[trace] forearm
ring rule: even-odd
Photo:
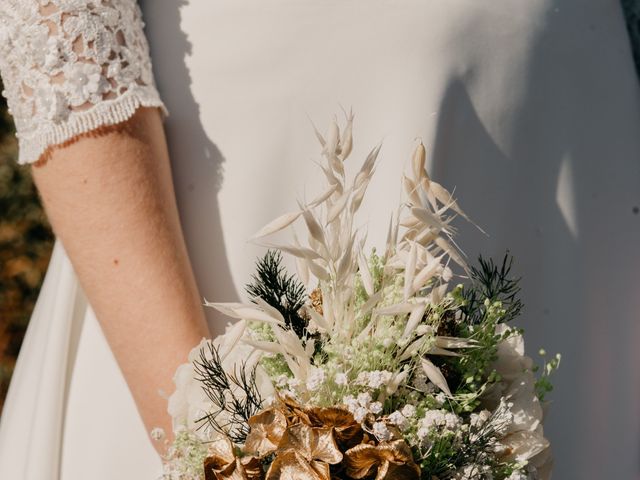
[[[160,115],[156,109],[140,108],[131,119],[100,135],[83,137],[69,145],[54,149],[44,165],[33,167],[33,175],[55,233],[62,242],[120,366],[148,430],[155,426],[169,427],[170,420],[166,410],[166,400],[159,395],[159,389],[169,394],[173,389],[172,378],[177,366],[185,361],[188,351],[208,334],[200,300],[184,243],[176,206],[168,156]]]

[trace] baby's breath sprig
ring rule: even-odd
[[[550,380],[550,376],[560,367],[561,356],[558,352],[550,361],[546,361],[546,351],[542,348],[539,353],[545,360],[542,368],[542,372],[536,380],[535,387],[537,395],[540,401],[545,401],[545,396],[553,390],[553,385]],[[539,365],[533,368],[534,373],[540,371]]]

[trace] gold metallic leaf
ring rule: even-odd
[[[316,465],[311,464],[298,452],[294,450],[288,450],[278,453],[275,459],[270,466],[267,472],[265,480],[331,480],[327,469],[323,469]]]
[[[307,413],[304,410],[294,399],[288,396],[280,396],[280,400],[283,406],[283,412],[287,418],[289,424],[293,424],[298,423],[301,421],[309,425],[310,425]]]
[[[323,314],[322,307],[322,292],[320,288],[319,287],[315,289],[308,295],[311,301],[311,303],[312,307],[321,315]]]
[[[260,460],[254,457],[244,457],[241,459],[236,457],[233,445],[228,438],[220,438],[211,443],[208,450],[209,456],[205,459],[204,464],[205,480],[262,480],[263,476],[262,468]]]
[[[220,463],[229,463],[235,459],[234,447],[232,443],[227,437],[221,437],[214,440],[208,444],[208,450],[209,456],[219,459]]]
[[[287,420],[283,412],[278,408],[269,408],[251,417],[248,421],[250,432],[245,440],[244,451],[248,453],[256,454],[261,457],[275,451],[287,426]]]
[[[331,464],[336,464],[342,461],[343,456],[337,446],[333,437],[333,429],[329,427],[317,428],[301,423],[287,428],[278,447],[279,450],[294,450],[303,456],[307,461],[318,460]]]
[[[252,457],[244,457],[240,459],[243,468],[248,480],[262,480],[264,477],[264,471],[261,459],[256,457],[250,456]]]
[[[362,442],[363,436],[363,432],[360,424],[355,421],[353,414],[344,408],[336,407],[328,407],[326,408],[312,408],[306,410],[310,425],[316,427],[333,427],[335,440],[342,450],[350,448]]]
[[[403,440],[396,440],[388,443],[384,442],[378,445],[360,444],[345,452],[345,465],[347,474],[354,479],[361,479],[369,477],[375,474],[375,480],[420,480],[420,470],[413,460],[410,448]]]

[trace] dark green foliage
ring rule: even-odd
[[[625,14],[626,22],[630,37],[632,50],[638,75],[640,72],[640,0],[623,0],[621,1]]]
[[[492,302],[501,301],[505,312],[502,322],[507,322],[518,316],[523,307],[522,301],[516,297],[520,291],[519,283],[520,279],[514,279],[510,275],[513,258],[507,251],[499,268],[492,259],[486,260],[480,254],[479,259],[479,267],[471,266],[471,284],[463,289],[462,294],[465,304],[461,309],[471,324],[479,324],[484,319],[486,312],[484,302],[486,298]]]
[[[292,275],[288,276],[282,264],[282,256],[280,250],[268,250],[264,257],[257,262],[257,273],[252,275],[253,282],[247,285],[245,289],[252,299],[259,297],[276,309],[283,315],[286,324],[301,338],[305,337],[308,321],[297,312],[305,304],[307,297],[304,286]]]
[[[201,349],[199,359],[194,362],[194,367],[197,374],[196,379],[200,382],[207,396],[213,404],[214,409],[198,420],[201,428],[208,425],[217,432],[226,435],[235,443],[244,443],[249,431],[248,420],[262,408],[263,401],[256,383],[256,366],[248,374],[245,362],[241,365],[239,370],[234,368],[233,374],[227,373],[223,367],[218,348],[211,343]],[[220,420],[219,415],[225,413],[226,420]],[[240,394],[235,393],[239,390]]]

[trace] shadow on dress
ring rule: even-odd
[[[200,107],[194,98],[191,89],[192,80],[185,60],[192,50],[192,46],[186,34],[180,27],[180,8],[188,4],[188,0],[166,2],[144,1],[140,3],[146,25],[145,31],[149,44],[157,88],[170,113],[164,124],[172,166],[176,195],[185,237],[201,296],[209,301],[240,301],[240,297],[233,284],[222,231],[219,204],[217,196],[224,180],[224,155],[207,135],[200,120]],[[213,334],[221,333],[229,319],[214,309],[204,307]]]
[[[526,352],[538,362],[537,350],[544,345],[549,355],[562,351],[563,363],[553,382],[556,386],[545,432],[551,441],[556,463],[554,478],[630,478],[638,472],[638,350],[636,344],[640,336],[640,258],[637,247],[640,243],[640,159],[638,90],[626,39],[597,39],[625,31],[614,28],[621,18],[606,18],[601,25],[581,24],[575,8],[549,9],[547,23],[530,46],[531,54],[526,63],[520,103],[501,118],[493,112],[477,112],[473,96],[473,69],[452,78],[442,99],[433,146],[432,177],[454,192],[465,212],[491,236],[487,237],[466,222],[458,222],[460,246],[474,262],[480,252],[499,261],[508,248],[514,256],[514,274],[522,277],[523,315],[515,322],[526,329]],[[491,135],[481,117],[491,116],[499,135]],[[590,57],[572,63],[573,69],[566,68],[567,56],[584,55]],[[602,46],[602,52],[585,51],[584,42],[591,42]]]

